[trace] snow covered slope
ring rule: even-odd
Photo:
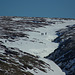
[[[11,42],[7,40],[8,41],[4,43],[6,46],[11,47],[16,47],[25,52],[32,53],[30,54],[41,56],[39,57],[44,57],[48,55],[54,51],[58,46],[58,43],[51,42],[57,37],[56,32],[58,30],[64,28],[68,25],[72,25],[75,24],[75,20],[65,20],[61,19],[63,20],[55,19],[51,19],[47,18],[49,19],[46,18],[46,23],[49,25],[45,25],[43,26],[42,24],[42,27],[36,28],[36,26],[34,27],[32,27],[32,29],[31,28],[31,26],[30,26],[26,27],[24,24],[24,26],[22,26],[27,28],[25,29],[29,29],[34,31],[27,31],[25,30],[21,31],[20,28],[22,28],[21,26],[18,31],[18,28],[16,32],[21,32],[26,34],[30,36],[27,36],[30,38],[26,38],[24,37],[18,39],[20,40],[13,42]],[[13,20],[19,20],[17,18]],[[6,40],[5,38],[4,41]],[[37,25],[39,24],[35,24]]]
[[[45,58],[47,58],[52,60],[60,66],[62,70],[67,74],[65,75],[75,75],[75,23],[74,25],[68,26],[67,27],[67,28],[60,30],[57,31],[57,34],[58,36],[54,41],[59,43],[59,45],[57,49],[54,49],[56,50]]]
[[[23,67],[20,68],[24,68],[26,72],[27,71],[32,73],[30,75],[32,74],[37,75],[57,75],[55,74],[60,75],[65,75],[65,73],[61,71],[61,69],[53,62],[49,60],[46,61],[44,58],[41,58],[44,57],[48,55],[54,51],[58,46],[58,43],[51,42],[57,37],[56,32],[56,31],[62,28],[64,28],[68,25],[72,25],[75,24],[75,20],[71,19],[73,20],[66,19],[68,20],[63,19],[59,19],[43,18],[27,17],[0,17],[0,40],[2,45],[0,52],[2,54],[1,57],[4,53],[5,55],[5,51],[8,55],[9,58],[9,55],[11,59],[12,54],[15,60],[15,58],[18,59],[18,65],[19,64],[24,64],[23,62],[19,61],[19,60],[20,59],[16,58],[20,56],[20,54],[14,57],[14,53],[16,55],[14,51],[11,50],[16,48],[22,51],[33,55],[41,57],[38,60],[40,60],[40,59],[45,62],[46,62],[45,64],[46,66],[46,63],[50,65],[49,68],[45,66],[45,67],[41,66],[39,67],[43,67],[41,69],[45,70],[46,67],[46,71],[47,72],[42,72],[37,66],[39,65],[35,66],[34,65],[34,69],[32,68],[31,70],[28,66],[28,69],[26,69]],[[31,65],[33,65],[33,63],[30,60],[30,63],[32,63]],[[7,50],[1,49],[4,48],[5,47]],[[5,58],[5,62],[7,62],[6,60]],[[29,59],[31,57],[30,55]],[[25,59],[21,60],[24,61],[24,60]],[[28,73],[27,75],[29,75]],[[39,61],[38,62],[39,64]]]
[[[25,52],[23,52],[17,48],[10,47],[6,47],[6,46],[2,44],[4,43],[0,41],[0,75],[56,75],[54,74],[61,75],[65,75],[65,73],[61,71],[61,69],[53,62],[48,60],[42,59],[39,58],[39,59],[35,56]]]

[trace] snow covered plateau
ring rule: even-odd
[[[57,34],[56,36],[56,31],[61,30],[63,31],[65,29],[69,26],[73,26],[75,23],[75,19],[59,18],[48,18],[32,17],[22,17],[10,16],[12,17],[4,16],[0,16],[0,75],[17,75],[15,74],[20,75],[65,75],[65,71],[64,70],[62,71],[59,67],[59,66],[54,63],[56,61],[48,60],[50,59],[54,59],[49,57],[52,57],[47,55],[49,55],[55,51],[59,46],[59,42],[55,42],[54,40],[59,37],[58,36]],[[47,59],[43,57],[45,57],[48,56],[48,59]],[[62,40],[63,42],[63,39]]]

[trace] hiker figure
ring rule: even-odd
[[[7,42],[7,40],[4,41]]]
[[[41,33],[41,35],[44,35],[44,33]]]
[[[47,32],[45,32],[45,35],[47,35]]]

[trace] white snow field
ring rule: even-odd
[[[53,40],[57,37],[56,32],[58,30],[64,28],[68,25],[72,25],[75,24],[75,20],[60,20],[52,19],[54,20],[47,18],[46,17],[47,22],[50,21],[58,21],[54,24],[51,24],[47,26],[43,27],[35,28],[35,31],[39,31],[37,32],[28,32],[26,31],[22,33],[26,33],[30,36],[29,37],[28,39],[22,38],[19,39],[19,41],[11,42],[8,41],[3,44],[6,45],[8,47],[14,47],[18,48],[23,51],[31,54],[39,56],[41,60],[42,60],[48,63],[49,64],[50,64],[52,70],[48,70],[47,68],[47,73],[45,73],[39,70],[38,69],[36,74],[33,70],[28,69],[28,71],[32,72],[34,75],[65,75],[64,71],[63,73],[62,71],[53,61],[46,59],[42,58],[48,55],[52,52],[57,48],[59,44],[51,41]],[[5,41],[5,39],[0,39],[0,40]],[[16,20],[20,20],[18,19],[13,19]],[[63,23],[60,22],[63,21]]]
[[[36,31],[39,31],[37,32],[28,32],[26,31],[22,33],[30,34],[29,35],[29,39],[22,38],[18,41],[12,42],[8,42],[10,41],[5,42],[5,45],[8,47],[16,47],[25,52],[32,53],[30,54],[36,55],[42,57],[44,57],[48,55],[52,52],[58,47],[58,43],[52,42],[52,40],[53,40],[57,37],[56,32],[58,30],[64,28],[68,25],[72,25],[75,24],[75,20],[61,20],[65,23],[60,23],[60,20],[52,20],[55,21],[59,21],[57,23],[53,24],[43,27],[35,28]],[[52,19],[47,19],[47,21],[51,20]],[[43,33],[43,35],[40,34]]]

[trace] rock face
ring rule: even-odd
[[[67,75],[75,75],[75,25],[71,25],[73,26],[66,26],[69,28],[63,29],[62,29],[58,31],[57,32],[58,37],[54,40],[54,42],[59,43],[59,47],[52,53],[45,58],[47,58],[53,60],[56,64],[60,66],[60,67],[66,74]]]

